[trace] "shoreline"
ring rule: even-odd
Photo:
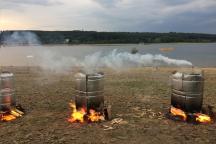
[[[87,45],[91,45],[95,46],[99,45],[100,47],[100,45],[104,46],[108,45],[106,46],[125,45],[153,45],[168,44],[216,44],[216,42],[172,42],[168,43],[143,43],[145,44],[141,43],[88,43],[72,44],[17,44],[19,45],[15,44],[2,44],[1,47],[9,47],[24,46],[76,46],[85,45],[83,46]]]

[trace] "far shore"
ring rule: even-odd
[[[65,44],[67,43],[59,44],[9,44],[5,45],[7,44],[2,44],[0,47],[5,47],[10,46],[8,47],[15,46],[13,47],[18,46],[72,46],[87,45],[91,45],[96,46],[94,45],[98,46],[97,45],[101,46],[100,45],[104,46],[108,46],[112,45],[110,46],[119,45],[150,45],[155,44],[153,45],[158,44],[158,45],[163,44],[209,44],[207,43],[212,44],[216,43],[216,42],[171,42],[169,43],[88,43],[72,44]]]

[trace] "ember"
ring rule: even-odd
[[[96,122],[105,120],[104,114],[103,114],[99,112],[94,111],[96,110],[90,109],[88,113],[87,110],[84,108],[79,108],[81,109],[77,110],[76,105],[72,102],[71,101],[70,106],[72,109],[72,113],[69,119],[67,120],[72,123],[74,122],[78,122],[83,123],[86,121],[87,122]]]

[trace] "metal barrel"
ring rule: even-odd
[[[203,94],[204,82],[203,73],[201,72],[175,72],[171,77],[172,84],[171,87],[172,91],[171,92],[171,104],[175,107],[180,108],[187,112],[198,112],[201,110],[203,101]]]
[[[0,75],[0,81],[1,79],[0,85],[0,89],[14,89],[14,84],[13,86],[14,83],[14,79],[13,81],[14,77],[13,73],[7,72],[2,72]]]
[[[76,106],[78,109],[82,107],[86,108],[88,112],[88,110],[93,109],[100,112],[100,111],[102,112],[103,111],[104,103],[104,94],[103,96],[104,90],[104,75],[102,74],[97,73],[93,74],[87,74],[79,73],[75,75],[76,82],[75,89],[76,93],[75,100]]]
[[[14,77],[13,73],[7,72],[2,72],[0,75],[0,110],[2,110],[7,109],[16,104],[15,96],[14,85]]]

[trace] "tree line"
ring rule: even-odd
[[[17,31],[20,32],[31,32],[37,35],[38,38],[42,45],[43,44],[117,44],[144,43],[164,43],[185,42],[216,42],[216,34],[212,34],[190,33],[185,33],[173,32],[165,33],[143,32],[107,32],[85,31],[36,31],[30,30],[32,31]],[[14,31],[3,31],[1,32],[0,43],[4,43],[5,38],[13,34]]]

